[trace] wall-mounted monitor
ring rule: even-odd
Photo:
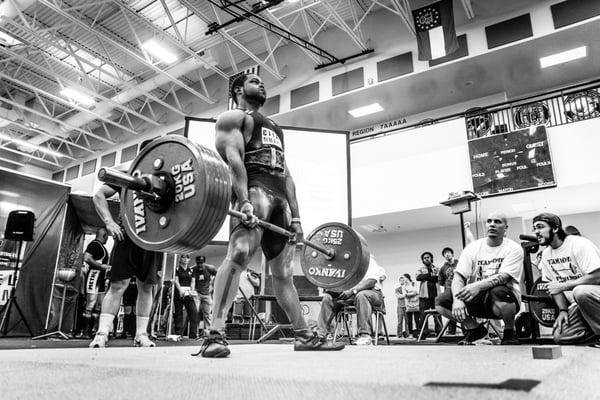
[[[488,136],[471,140],[468,143],[474,192],[481,197],[556,186],[556,182],[546,127],[542,126],[533,126],[520,130]]]

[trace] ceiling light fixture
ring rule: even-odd
[[[60,93],[64,96],[76,102],[88,107],[96,103],[95,102],[94,98],[77,90],[73,88],[64,88]]]
[[[378,103],[374,103],[369,105],[353,109],[348,111],[354,118],[356,118],[372,114],[378,112],[382,111],[384,110],[382,106]]]
[[[9,46],[15,46],[13,45],[23,44],[23,42],[22,42],[13,36],[6,33],[0,30],[0,44],[5,44]]]
[[[587,55],[587,46],[582,46],[577,48],[576,48],[544,57],[540,57],[540,62],[541,68],[545,68],[559,64],[565,63],[574,60],[588,56]]]
[[[178,57],[173,53],[164,47],[164,46],[154,39],[151,39],[142,44],[143,48],[154,57],[155,57],[167,64],[171,64],[178,60]]]
[[[57,157],[64,157],[64,155],[60,153],[47,148],[29,143],[27,141],[15,138],[3,133],[0,133],[0,139],[9,141],[16,144],[16,145],[28,148],[35,150]]]

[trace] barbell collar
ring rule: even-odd
[[[258,225],[262,227],[271,231],[287,237],[290,239],[295,239],[296,235],[294,233],[274,224],[258,219]],[[327,259],[332,259],[335,255],[335,249],[327,248],[317,243],[308,240],[304,240],[303,244],[314,249],[325,255]],[[247,218],[247,215],[239,211],[229,209],[228,214],[239,219],[244,220]]]

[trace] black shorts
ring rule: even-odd
[[[154,284],[158,283],[158,276],[157,271],[162,268],[162,262],[163,254],[145,250],[134,244],[126,235],[123,241],[116,241],[112,251],[111,259],[110,282],[119,281],[136,277],[141,281],[147,284]]]
[[[255,215],[261,220],[266,221],[283,228],[289,231],[291,220],[291,212],[287,197],[282,197],[276,192],[262,186],[256,185],[249,188],[249,199],[253,205]],[[288,243],[288,237],[279,234],[264,228],[261,243],[261,248],[267,260],[272,260],[281,253]],[[231,217],[230,228],[231,233],[239,229],[247,229],[238,218]],[[238,205],[234,203],[234,208],[238,209]]]
[[[518,310],[520,307],[520,302],[516,297],[513,291],[507,285],[501,285],[479,293],[473,300],[465,303],[469,315],[476,317],[498,319],[500,316],[494,314],[493,307],[494,302],[502,302],[515,304]],[[451,311],[453,302],[453,297],[450,290],[443,291],[443,293],[436,297],[435,304],[440,306]]]

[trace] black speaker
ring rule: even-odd
[[[35,216],[33,212],[24,210],[16,210],[9,213],[4,234],[5,239],[14,240],[33,241],[33,235]]]

